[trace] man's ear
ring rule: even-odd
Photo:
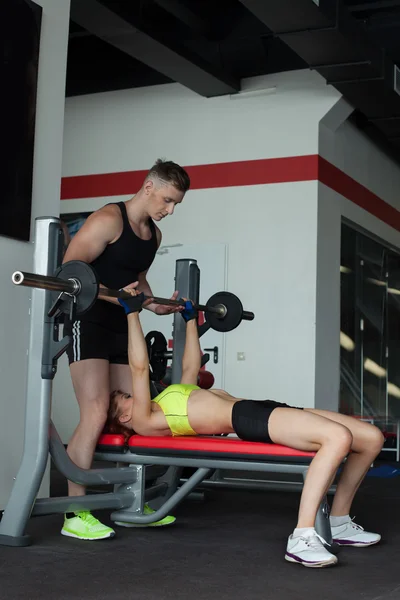
[[[146,194],[147,195],[148,195],[153,191],[154,185],[153,181],[149,180],[147,180],[144,185],[143,187]]]

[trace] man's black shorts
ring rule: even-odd
[[[103,359],[107,360],[112,364],[129,364],[128,357],[128,337],[127,333],[117,333],[97,323],[77,320],[73,323],[66,324],[64,328],[64,335],[69,335],[71,338],[71,342],[67,350],[69,364],[86,359]]]

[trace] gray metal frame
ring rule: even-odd
[[[200,272],[196,260],[192,259],[179,259],[176,261],[175,280],[175,289],[179,290],[180,296],[190,299],[197,304],[199,303]],[[186,333],[186,325],[179,313],[175,313],[173,327],[173,354],[171,380],[171,384],[180,383],[182,374],[182,361],[185,343]]]
[[[30,536],[25,534],[25,529],[30,516],[66,512],[85,509],[114,508],[122,509],[131,505],[135,500],[134,494],[128,490],[107,494],[87,496],[79,498],[52,498],[36,499],[50,453],[56,466],[65,477],[75,482],[85,485],[104,485],[136,482],[137,473],[129,467],[85,470],[78,467],[70,460],[50,418],[51,404],[52,380],[55,376],[57,360],[67,347],[70,339],[58,340],[58,326],[53,316],[48,318],[48,312],[53,300],[51,293],[42,289],[31,288],[31,315],[28,362],[24,449],[22,459],[14,485],[0,523],[0,545],[23,546],[31,543]],[[35,227],[34,272],[45,275],[52,274],[61,260],[62,232],[59,219],[52,217],[36,218]],[[164,489],[161,485],[159,491]]]
[[[50,418],[52,384],[57,368],[57,361],[69,343],[69,338],[58,340],[58,324],[54,317],[49,317],[48,312],[53,299],[49,291],[32,288],[31,317],[29,345],[24,450],[19,470],[0,524],[0,545],[25,546],[31,542],[30,536],[25,534],[26,525],[31,515],[40,515],[69,512],[77,510],[107,508],[118,509],[112,513],[112,519],[134,523],[148,524],[163,518],[199,485],[212,474],[215,469],[289,473],[300,473],[304,478],[308,468],[308,464],[268,461],[268,457],[259,461],[252,459],[219,458],[140,455],[129,451],[123,454],[97,453],[97,457],[113,463],[128,463],[128,467],[83,470],[71,461]],[[52,217],[36,218],[35,231],[34,272],[44,275],[52,275],[61,260],[62,232],[59,219]],[[49,452],[57,468],[69,480],[85,485],[114,485],[114,492],[80,497],[69,497],[36,499],[37,494],[46,468]],[[198,302],[199,288],[199,271],[196,261],[189,259],[177,261],[176,274],[177,289],[184,295]],[[182,319],[175,319],[174,334],[174,363],[172,381],[180,381],[178,365],[182,363],[178,353],[183,351]],[[326,541],[331,542],[331,536],[327,506],[324,501],[319,510],[316,526]],[[146,490],[146,469],[151,469],[152,465],[170,466],[167,476]],[[143,515],[143,503],[159,498],[161,504],[154,514]],[[184,483],[179,480],[184,466],[196,467],[195,473]]]
[[[292,462],[278,462],[267,456],[261,460],[249,459],[226,458],[188,457],[184,456],[144,454],[137,454],[134,451],[121,455],[116,460],[116,455],[111,453],[96,453],[96,457],[104,461],[119,462],[127,463],[135,466],[166,465],[183,468],[190,467],[198,469],[190,478],[184,481],[181,487],[176,485],[173,493],[165,496],[159,508],[152,515],[142,515],[136,510],[126,510],[113,512],[111,518],[115,521],[124,521],[130,523],[143,524],[155,522],[165,517],[187,495],[197,487],[216,469],[270,473],[299,473],[305,479],[309,467],[309,463]],[[331,545],[332,539],[329,518],[329,510],[326,498],[325,497],[318,511],[316,523],[316,531]],[[298,486],[300,492],[302,486]]]
[[[251,478],[251,474],[243,472],[242,476],[235,475],[231,476],[224,473],[222,469],[217,469],[210,478],[203,481],[200,487],[202,489],[236,489],[260,491],[273,491],[296,492],[301,492],[303,487],[303,478],[296,481],[266,479]],[[326,494],[331,495],[336,492],[336,485],[332,485]],[[181,478],[181,482],[184,483],[186,479]]]
[[[177,259],[175,269],[175,289],[179,290],[180,296],[190,299],[197,304],[199,303],[200,283],[200,272],[196,259]],[[182,374],[182,361],[186,336],[186,324],[178,313],[174,314],[173,329],[173,346],[171,370],[171,384],[180,383]],[[151,505],[153,509],[158,509],[164,501],[171,497],[178,488],[180,481],[183,469],[179,467],[170,466],[168,470],[160,479],[160,481],[167,484],[168,490],[166,497],[155,499]]]
[[[53,338],[49,330],[52,325],[51,320],[47,318],[47,309],[49,305],[49,293],[36,289],[32,289],[30,334],[29,343],[24,450],[21,464],[7,505],[0,524],[0,543],[15,545],[23,545],[28,541],[23,533],[44,474],[48,457],[48,432],[51,390],[51,378],[43,372],[42,353],[38,350],[44,347],[44,338],[47,342]],[[36,219],[34,259],[34,271],[46,275],[54,271],[57,261],[60,236],[59,220],[53,217]]]

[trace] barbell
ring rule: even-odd
[[[148,353],[150,368],[151,366],[150,376],[153,381],[161,381],[166,374],[168,361],[168,347],[166,338],[160,331],[150,331],[145,338]]]
[[[13,273],[12,280],[15,285],[38,288],[60,293],[65,295],[74,301],[75,315],[82,315],[90,309],[98,298],[103,299],[108,297],[121,298],[127,298],[131,297],[129,293],[123,290],[116,290],[100,287],[96,273],[90,265],[81,261],[69,261],[58,268],[53,276],[43,275],[19,271]],[[223,291],[213,295],[205,305],[199,304],[195,305],[196,310],[204,312],[206,320],[211,328],[220,332],[227,332],[234,329],[244,320],[250,321],[254,319],[254,312],[244,311],[240,299],[232,293]],[[157,304],[171,306],[185,306],[184,300],[174,300],[153,296],[145,296],[145,299]],[[61,302],[58,309],[67,314],[70,314],[70,305]]]
[[[168,367],[168,360],[174,359],[172,350],[168,350],[168,345],[167,340],[161,332],[157,331],[151,331],[145,336],[150,368],[150,379],[155,382],[160,382],[165,385],[171,385],[171,367]],[[200,370],[198,377],[198,385],[204,389],[211,389],[214,379],[211,371]],[[209,357],[208,353],[202,356],[201,366],[205,365],[208,361]]]

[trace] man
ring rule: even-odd
[[[98,276],[101,286],[116,289],[136,287],[146,295],[152,296],[152,292],[145,276],[154,259],[161,242],[161,232],[155,224],[174,212],[175,207],[181,203],[190,185],[189,176],[183,168],[173,162],[158,160],[149,172],[139,192],[128,201],[107,205],[90,215],[82,227],[70,242],[63,261],[80,260],[92,265]],[[118,389],[131,390],[132,380],[128,364],[128,338],[127,321],[123,310],[116,299],[110,298],[106,300],[98,300],[92,308],[73,323],[66,324],[65,330],[73,339],[67,352],[72,380],[80,411],[80,421],[68,445],[68,455],[80,468],[90,468],[96,444],[106,422],[110,390]],[[102,539],[114,536],[114,531],[104,525],[89,513],[85,511],[66,515],[62,534],[81,539]],[[149,304],[144,307],[159,315],[168,315],[179,308]],[[78,496],[86,493],[83,486],[69,482],[69,495]],[[167,516],[159,525],[167,524],[175,519]],[[175,291],[171,299],[176,299],[179,293]]]

